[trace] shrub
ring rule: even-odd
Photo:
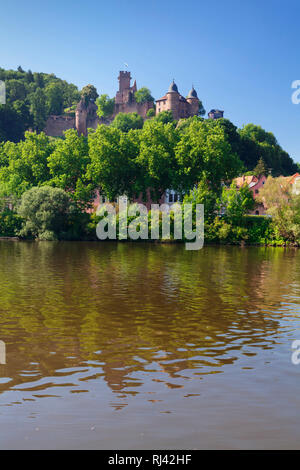
[[[21,228],[22,223],[22,219],[16,213],[9,209],[4,209],[0,214],[0,236],[3,237],[10,237],[17,236],[18,233]]]
[[[68,194],[60,188],[53,188],[46,185],[41,187],[34,187],[22,194],[21,203],[18,210],[18,214],[23,218],[22,228],[19,232],[20,236],[27,237],[37,237],[44,240],[51,240],[59,238],[61,233],[68,231],[69,217],[71,210],[71,203]]]

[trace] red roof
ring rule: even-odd
[[[156,102],[161,101],[163,101],[167,99],[167,96],[165,95],[161,98],[156,100]]]
[[[241,187],[242,185],[246,183],[249,185],[252,183],[256,183],[258,182],[258,178],[254,175],[244,175],[242,176],[234,179],[234,180],[237,186],[237,187]]]
[[[300,177],[300,175],[298,172],[293,175],[289,177],[287,177],[288,181],[288,183],[293,184],[294,184],[296,178]]]

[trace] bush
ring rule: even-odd
[[[22,219],[16,213],[9,209],[4,209],[0,214],[0,236],[3,237],[10,237],[17,236],[20,229],[21,229],[22,223]]]
[[[150,108],[147,112],[146,114],[148,118],[151,118],[155,116],[155,112],[154,108]]]
[[[34,187],[22,194],[21,203],[17,213],[23,218],[23,223],[19,235],[23,237],[37,237],[44,240],[50,240],[59,239],[61,234],[68,231],[69,225],[69,218],[72,208],[70,199],[67,193],[61,189],[46,186]]]

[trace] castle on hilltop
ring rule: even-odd
[[[133,86],[130,86],[131,79],[131,75],[129,71],[120,71],[118,79],[119,81],[119,89],[116,94],[115,99],[115,105],[113,117],[115,117],[119,112],[126,113],[136,112],[146,120],[146,115],[149,109],[153,108],[153,101],[149,101],[142,103],[137,103],[135,97],[135,93],[137,90],[136,79],[134,82]]]
[[[45,131],[47,135],[54,136],[62,136],[64,131],[71,128],[76,128],[79,134],[87,135],[87,129],[90,128],[96,129],[99,124],[109,124],[118,113],[130,113],[135,112],[140,115],[143,119],[147,119],[147,112],[154,107],[153,101],[148,101],[141,103],[137,102],[135,96],[137,89],[136,80],[131,87],[131,75],[129,71],[120,71],[118,79],[119,81],[119,89],[116,94],[113,114],[110,119],[99,118],[97,114],[97,106],[92,100],[87,104],[82,98],[76,107],[75,116],[50,116],[47,121]],[[186,99],[179,93],[177,86],[173,80],[166,94],[161,98],[156,101],[156,115],[163,111],[172,111],[173,116],[176,120],[193,116],[198,115],[200,102],[196,91],[193,86]],[[217,119],[223,116],[223,111],[217,110],[213,110],[207,115],[212,119]]]
[[[157,114],[163,111],[172,111],[173,117],[177,120],[183,118],[187,118],[196,115],[198,115],[200,102],[198,98],[196,90],[192,87],[186,99],[178,91],[177,85],[176,85],[173,79],[173,81],[169,87],[168,92],[161,98],[156,101],[156,114]]]

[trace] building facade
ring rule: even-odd
[[[176,120],[183,118],[187,118],[199,114],[199,106],[200,102],[198,98],[196,90],[192,87],[186,99],[178,91],[177,86],[173,80],[169,88],[167,93],[161,98],[156,101],[156,115],[163,111],[172,111],[173,117]]]
[[[246,183],[252,194],[255,201],[259,193],[260,188],[265,184],[266,179],[267,179],[265,175],[261,175],[257,176],[253,175],[244,175],[234,179],[237,189],[240,189]],[[261,203],[256,202],[255,206],[253,210],[248,213],[254,215],[266,215],[266,207]]]

